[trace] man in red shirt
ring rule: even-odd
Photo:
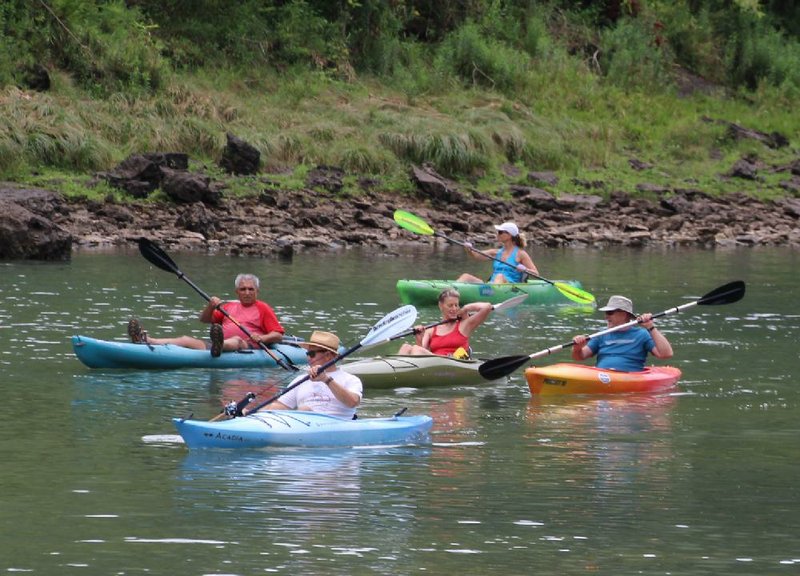
[[[209,349],[213,356],[219,356],[223,350],[236,350],[259,347],[259,343],[268,344],[281,341],[285,332],[272,308],[263,301],[258,300],[259,280],[254,274],[239,274],[236,278],[235,283],[238,300],[224,303],[216,296],[210,298],[208,303],[199,316],[201,322],[210,323],[210,342],[190,336],[183,336],[172,338],[152,338],[145,333],[138,319],[133,318],[129,321],[128,333],[134,343],[160,344],[171,344],[189,348],[202,350]],[[250,332],[252,339],[233,322],[231,318]],[[218,307],[224,308],[230,317],[221,312]]]

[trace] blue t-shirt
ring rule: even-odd
[[[607,334],[590,340],[587,344],[597,358],[596,367],[606,369],[610,369],[627,372],[635,372],[643,370],[648,355],[655,346],[654,340],[646,329],[638,327],[632,327],[626,330]]]

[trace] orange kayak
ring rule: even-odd
[[[536,395],[583,394],[606,394],[656,392],[665,390],[675,386],[681,375],[681,371],[673,367],[649,367],[639,372],[621,372],[577,364],[560,363],[555,365],[540,367],[532,367],[525,370],[525,376],[531,393]]]

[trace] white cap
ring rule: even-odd
[[[617,310],[622,310],[635,317],[633,310],[633,305],[631,300],[625,297],[617,295],[613,295],[609,300],[606,306],[597,309],[602,312],[611,312]]]
[[[503,231],[509,233],[513,237],[519,236],[519,230],[517,225],[512,222],[505,222],[499,225],[494,225],[494,228],[498,231]]]

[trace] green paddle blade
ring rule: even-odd
[[[395,210],[393,217],[395,221],[400,227],[417,234],[426,235],[434,235],[434,230],[423,219],[409,212],[401,210]]]
[[[552,284],[559,290],[559,292],[570,300],[582,304],[595,304],[595,296],[588,292],[572,285],[557,281]]]

